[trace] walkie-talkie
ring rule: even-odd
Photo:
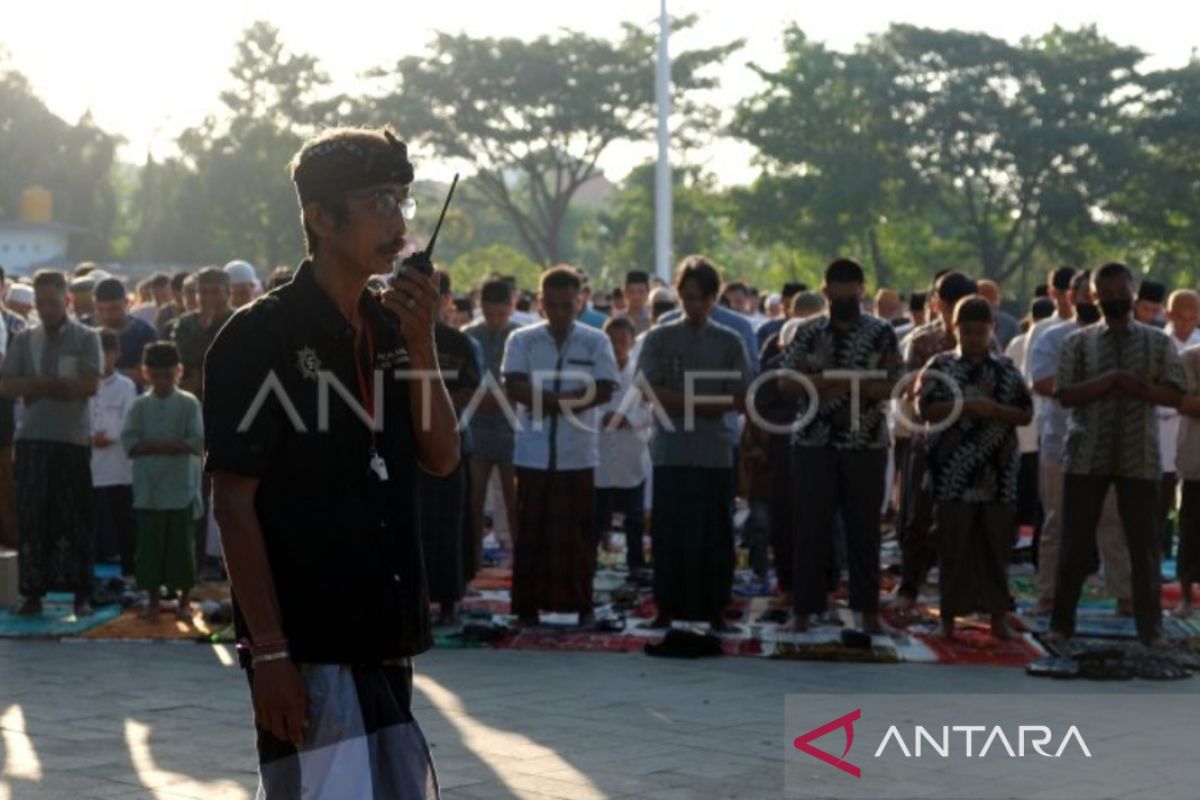
[[[408,255],[400,262],[400,266],[411,267],[428,276],[433,274],[432,253],[449,205],[460,175],[456,173],[454,177],[437,223],[426,248]]]

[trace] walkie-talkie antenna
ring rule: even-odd
[[[431,260],[434,247],[446,214],[449,205],[459,178],[459,174],[455,173],[446,199],[437,223],[425,251],[426,257]]]

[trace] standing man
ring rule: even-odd
[[[76,616],[89,616],[94,554],[91,458],[91,423],[88,400],[97,390],[103,362],[98,332],[69,318],[65,275],[56,271],[39,271],[34,278],[35,301],[41,324],[21,332],[13,341],[0,374],[0,395],[22,399],[25,408],[15,435],[15,470],[20,536],[20,590],[25,599],[18,613],[25,615],[41,614],[43,595],[61,585],[74,594]]]
[[[1163,315],[1163,304],[1166,297],[1166,287],[1162,284],[1154,281],[1143,280],[1138,287],[1134,307],[1134,319],[1138,322],[1162,329],[1166,321]]]
[[[624,295],[626,306],[623,315],[630,319],[639,335],[649,329],[651,323],[648,302],[650,294],[649,276],[647,272],[640,270],[632,270],[627,273],[625,282]]]
[[[901,368],[897,339],[891,324],[861,312],[865,278],[861,265],[849,259],[837,259],[826,268],[823,291],[829,302],[830,313],[801,324],[785,356],[784,366],[803,375],[817,394],[817,408],[810,409],[811,398],[797,379],[780,378],[779,391],[799,401],[797,421],[808,420],[793,433],[792,473],[795,491],[804,493],[806,507],[796,515],[797,535],[794,559],[793,600],[796,630],[808,630],[809,616],[826,612],[833,556],[834,518],[839,511],[846,531],[850,581],[849,607],[860,614],[864,631],[882,632],[878,611],[879,597],[880,509],[883,503],[888,450],[887,405]]]
[[[121,353],[116,365],[117,371],[129,377],[141,390],[142,384],[142,356],[145,346],[157,340],[157,334],[151,325],[129,313],[129,302],[124,284],[118,279],[109,277],[102,280],[95,286],[95,318],[82,318],[85,323],[114,330],[120,338]]]
[[[1178,475],[1176,467],[1176,455],[1181,421],[1180,410],[1170,407],[1160,407],[1158,411],[1159,419],[1160,453],[1163,475],[1159,524],[1161,533],[1162,554],[1169,559],[1173,551],[1173,546],[1169,517],[1176,507],[1178,491]],[[1178,353],[1200,343],[1200,331],[1196,328],[1200,319],[1200,294],[1193,290],[1183,289],[1174,292],[1168,297],[1166,334]]]
[[[232,315],[229,277],[228,273],[216,267],[205,267],[196,274],[199,306],[197,310],[183,313],[171,324],[169,339],[175,343],[180,355],[183,374],[180,384],[181,389],[203,399],[203,372],[204,360],[210,346],[219,331]]]
[[[936,545],[932,532],[934,521],[934,506],[932,490],[926,478],[927,458],[923,428],[914,428],[911,432],[901,482],[901,502],[899,526],[902,561],[902,581],[897,591],[896,606],[902,612],[911,611],[916,605],[923,585],[936,556]],[[976,282],[961,272],[950,271],[941,275],[934,284],[937,317],[927,325],[914,331],[907,340],[904,364],[906,373],[914,374],[925,367],[933,357],[954,350],[958,345],[953,326],[953,310],[960,300],[976,293]],[[899,424],[905,426],[904,420],[916,421],[914,392],[910,389],[901,402],[902,418]]]
[[[610,401],[600,407],[602,429],[599,434],[599,460],[595,474],[596,492],[596,542],[602,546],[611,527],[614,509],[624,515],[623,527],[626,543],[626,560],[630,580],[634,580],[645,566],[643,547],[646,483],[651,467],[647,443],[651,432],[650,410],[635,385],[637,374],[637,362],[631,355],[635,346],[635,334],[631,321],[623,317],[609,319],[602,328],[612,343],[620,382]]]
[[[470,462],[470,505],[473,545],[464,555],[466,578],[471,579],[481,566],[485,506],[489,484],[493,472],[497,473],[509,536],[517,530],[516,507],[516,482],[513,460],[515,430],[511,420],[505,415],[499,390],[504,352],[508,337],[521,326],[513,321],[513,286],[504,278],[492,278],[483,284],[480,294],[482,318],[463,329],[464,333],[478,344],[483,356],[482,380],[490,381],[494,390],[486,393],[470,418],[468,425],[474,448]]]
[[[580,626],[594,622],[592,591],[596,554],[594,535],[595,471],[598,462],[597,415],[595,407],[608,402],[619,379],[614,353],[605,333],[575,322],[581,281],[576,270],[563,265],[543,273],[539,298],[547,320],[514,332],[508,339],[502,369],[508,398],[518,405],[520,424],[517,432],[514,461],[517,469],[518,521],[514,551],[512,606],[520,625],[536,625],[539,611],[578,613]]]
[[[261,286],[254,266],[245,261],[235,260],[227,263],[223,269],[228,275],[232,307],[237,309],[249,304],[257,297]]]
[[[471,447],[469,431],[460,433],[462,448],[459,466],[449,476],[435,476],[424,472],[420,473],[420,510],[422,547],[431,600],[440,606],[437,624],[449,626],[457,623],[457,607],[466,588],[465,547],[474,543],[473,537],[469,537],[464,518],[468,511],[468,482]],[[439,272],[443,316],[435,324],[435,342],[439,368],[458,414],[468,405],[480,383],[480,369],[474,341],[444,320],[445,299],[453,297],[449,275]]]
[[[433,644],[418,525],[417,470],[448,476],[458,465],[460,448],[454,409],[438,371],[433,329],[439,301],[436,280],[406,266],[380,296],[366,290],[372,276],[389,272],[404,246],[413,170],[405,146],[388,130],[340,128],[306,141],[291,163],[309,253],[291,282],[236,313],[216,337],[205,363],[204,422],[215,507],[235,599],[235,617],[259,732],[260,798],[293,798],[310,789],[323,797],[438,798],[437,780],[427,745],[412,716],[412,658]]]
[[[1064,343],[1056,381],[1056,397],[1070,412],[1064,465],[1062,551],[1059,559],[1051,628],[1060,640],[1074,635],[1075,615],[1105,494],[1114,485],[1131,561],[1133,604],[1139,639],[1149,647],[1161,641],[1159,532],[1145,521],[1158,519],[1161,473],[1156,406],[1178,406],[1186,387],[1180,357],[1163,332],[1133,320],[1134,278],[1125,264],[1107,263],[1093,275],[1093,287],[1105,319],[1073,334]]]
[[[1181,355],[1189,391],[1180,404],[1182,417],[1177,456],[1178,474],[1182,484],[1179,524],[1179,544],[1177,566],[1177,577],[1180,583],[1181,601],[1176,613],[1184,617],[1190,616],[1193,610],[1192,587],[1200,582],[1200,346],[1194,346]]]
[[[744,411],[744,396],[750,374],[745,348],[735,333],[711,318],[722,282],[718,270],[703,255],[684,258],[674,281],[684,310],[681,319],[653,327],[643,342],[638,367],[654,393],[649,399],[660,408],[651,445],[652,456],[654,596],[659,616],[649,627],[668,627],[675,619],[706,621],[715,633],[730,630],[722,615],[730,600],[734,565],[734,537],[732,515],[734,483],[734,435],[725,418],[728,413]]]
[[[1034,396],[1041,398],[1037,414],[1039,441],[1039,474],[1043,519],[1038,544],[1038,568],[1035,578],[1038,600],[1033,610],[1034,615],[1048,614],[1053,608],[1063,520],[1063,466],[1069,414],[1056,398],[1056,381],[1064,343],[1070,335],[1099,321],[1101,313],[1094,299],[1089,270],[1079,270],[1073,277],[1068,295],[1075,313],[1074,320],[1051,325],[1038,340],[1034,352],[1025,358]],[[1096,536],[1108,594],[1116,599],[1117,613],[1122,616],[1132,616],[1129,555],[1121,529],[1121,523],[1114,492],[1110,489],[1105,496]]]
[[[13,445],[15,433],[15,402],[13,398],[0,395],[0,545],[14,549],[18,547],[18,535],[13,468]],[[7,352],[8,346],[26,326],[25,319],[0,304],[0,338],[4,343],[3,350]],[[0,299],[5,296],[8,286],[4,270],[0,266]],[[0,354],[0,368],[3,363],[3,354]]]
[[[991,304],[995,318],[995,331],[994,336],[1001,348],[1006,349],[1008,345],[1020,332],[1020,324],[1016,318],[1002,309],[1003,292],[999,284],[991,279],[982,279],[977,282],[979,294]]]
[[[229,275],[218,267],[205,267],[195,275],[199,306],[196,311],[187,311],[172,321],[169,327],[169,339],[174,342],[179,353],[182,370],[180,388],[203,401],[203,373],[205,357],[215,337],[233,313],[230,303]],[[212,482],[209,473],[203,473],[201,479],[202,514],[195,521],[196,530],[194,538],[197,577],[202,581],[206,578],[209,556],[209,517]],[[219,574],[219,565],[213,567],[213,572]]]

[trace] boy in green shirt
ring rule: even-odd
[[[137,398],[131,408],[122,435],[122,443],[133,462],[133,488],[138,527],[137,580],[139,588],[149,593],[149,604],[144,616],[152,621],[158,617],[160,588],[165,586],[170,593],[180,592],[177,616],[182,622],[191,620],[189,594],[195,582],[194,535],[200,488],[199,458],[204,444],[200,404],[194,395],[178,389],[177,382],[181,373],[179,352],[172,342],[156,342],[146,345],[143,355],[143,376],[151,390]]]

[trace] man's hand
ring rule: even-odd
[[[100,449],[111,447],[116,442],[101,432],[94,435],[92,442],[93,447]]]
[[[437,318],[440,301],[438,275],[426,276],[409,267],[401,267],[398,275],[389,282],[390,287],[381,297],[384,308],[399,322],[406,345],[410,351],[433,348],[434,338],[434,325]]]
[[[279,739],[299,748],[303,746],[309,725],[307,692],[305,683],[296,666],[289,658],[267,662],[253,669],[252,698],[256,725]]]
[[[1139,375],[1131,371],[1125,370],[1114,371],[1114,385],[1117,390],[1128,395],[1139,398],[1144,397],[1145,392],[1148,387],[1146,380]]]

